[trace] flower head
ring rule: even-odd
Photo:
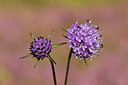
[[[79,25],[77,21],[76,24],[72,24],[71,27],[72,28],[67,29],[67,34],[65,36],[70,44],[69,43],[68,47],[73,49],[73,53],[75,56],[75,58],[80,58],[80,61],[83,56],[84,60],[88,59],[86,58],[90,59],[92,59],[90,58],[96,55],[98,55],[99,51],[100,53],[103,47],[103,44],[101,44],[102,40],[102,35],[99,34],[98,30],[99,30],[98,26],[94,25],[90,25],[91,22],[88,19],[87,24],[83,24]]]
[[[57,63],[52,59],[52,57],[50,55],[51,50],[56,47],[66,44],[66,42],[64,42],[57,44],[51,45],[51,42],[50,37],[52,33],[53,32],[51,32],[46,40],[44,37],[38,37],[36,40],[34,37],[32,34],[33,33],[30,33],[31,37],[33,40],[30,45],[30,51],[32,52],[20,58],[21,59],[28,57],[32,55],[34,56],[32,57],[36,57],[38,61],[37,62],[34,67],[35,68],[37,64],[40,59],[42,60],[46,57],[55,64]]]
[[[36,57],[38,60],[43,59],[43,58],[49,56],[47,55],[51,52],[52,44],[51,46],[51,41],[49,41],[49,40],[42,37],[38,37],[37,39],[34,39],[34,42],[33,40],[30,46],[30,50],[34,57]]]

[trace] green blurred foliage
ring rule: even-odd
[[[60,4],[62,4],[72,6],[84,7],[88,6],[92,5],[90,6],[97,5],[103,5],[116,4],[121,2],[121,0],[4,0],[0,0],[0,5],[3,6],[16,4],[14,5],[18,4],[16,5],[26,5],[32,7],[41,7],[53,4],[55,4],[55,5],[59,3]],[[122,0],[123,1],[125,0]]]
[[[40,6],[46,4],[47,4],[48,0],[21,0],[21,3],[26,3],[27,5],[36,6]]]
[[[0,70],[0,85],[7,85],[7,83],[10,83],[12,80],[11,76],[12,77],[10,73],[9,71],[8,73],[8,69],[6,69],[3,67],[1,67]],[[6,82],[7,80],[8,82]]]
[[[119,0],[60,0],[63,2],[69,5],[78,6],[82,6],[83,7],[91,5],[104,5],[107,4],[105,5],[110,4],[115,4],[119,2]]]
[[[37,6],[43,6],[49,2],[49,0],[0,0],[0,4],[4,6],[9,5],[13,5],[13,4],[17,5],[21,5],[34,6],[34,7]]]

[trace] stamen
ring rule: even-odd
[[[92,20],[87,19],[87,23],[89,23],[90,25],[91,21]]]
[[[79,26],[76,26],[81,29],[83,29]]]

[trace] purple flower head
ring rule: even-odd
[[[52,44],[51,46],[51,41],[49,41],[49,40],[42,37],[38,37],[37,39],[34,39],[34,42],[33,40],[30,46],[30,50],[33,56],[37,58],[38,60],[43,59],[43,58],[49,56],[47,55],[51,52]]]
[[[91,57],[95,57],[94,56],[99,54],[100,51],[101,53],[103,46],[103,44],[101,44],[102,40],[102,35],[100,35],[98,31],[99,29],[99,27],[95,25],[90,25],[90,21],[88,19],[87,24],[83,24],[79,25],[77,21],[76,24],[72,24],[71,27],[72,28],[67,29],[67,34],[65,36],[70,44],[69,43],[68,47],[73,49],[73,53],[75,56],[75,58],[80,58],[80,61],[83,56],[84,60],[88,59],[86,58],[91,59]]]
[[[53,30],[48,36],[48,38],[46,39],[43,37],[38,37],[37,39],[35,38],[34,37],[31,32],[30,35],[33,41],[31,42],[30,47],[31,48],[29,48],[31,52],[26,55],[21,57],[20,59],[23,59],[28,57],[32,55],[34,56],[32,57],[36,57],[37,61],[35,65],[34,64],[34,69],[38,63],[39,60],[40,62],[40,58],[42,60],[46,57],[47,58],[52,62],[55,64],[56,64],[56,63],[53,58],[52,58],[50,54],[51,50],[59,46],[66,44],[66,42],[59,43],[57,44],[51,45],[51,41],[50,38],[53,32]]]

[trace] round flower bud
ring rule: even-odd
[[[37,39],[34,39],[34,42],[33,40],[30,46],[30,50],[34,57],[36,57],[38,60],[43,59],[43,58],[49,56],[47,55],[51,52],[52,44],[51,46],[51,41],[49,41],[49,40],[42,37],[38,37]]]

